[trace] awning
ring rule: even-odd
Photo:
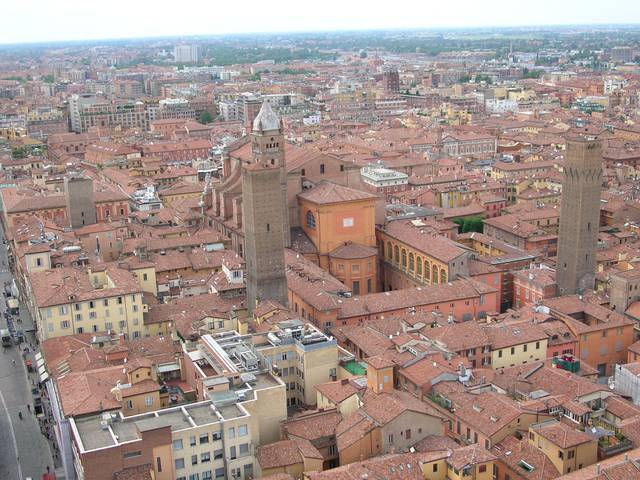
[[[7,302],[8,308],[12,309],[16,309],[19,308],[19,304],[18,300],[14,298],[10,298]]]
[[[38,373],[41,377],[46,373],[46,369],[43,365],[38,367]]]
[[[39,374],[39,376],[40,382],[44,382],[49,379],[49,374],[45,371]]]
[[[169,364],[163,364],[158,366],[158,372],[161,373],[165,373],[174,371],[178,371],[180,370],[180,366],[176,363],[171,363]]]
[[[39,352],[37,352],[34,356],[37,362],[38,362],[43,358],[41,353]]]

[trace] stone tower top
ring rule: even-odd
[[[275,113],[272,109],[270,104],[266,101],[264,101],[260,110],[253,123],[253,132],[268,131],[278,130],[281,128],[281,124],[280,119]]]

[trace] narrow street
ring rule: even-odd
[[[31,390],[37,383],[37,373],[28,373],[21,350],[30,343],[35,345],[35,336],[28,330],[33,330],[33,322],[26,308],[20,301],[20,321],[17,321],[18,316],[14,314],[14,324],[17,330],[25,331],[25,343],[3,348],[0,357],[0,478],[10,480],[16,479],[21,480],[28,478],[39,479],[47,472],[47,467],[54,468],[50,444],[41,430],[41,426],[34,413]],[[7,266],[6,246],[0,243],[0,287],[14,279]],[[6,298],[0,295],[1,328],[7,328],[7,321],[4,316],[6,308]],[[27,358],[32,359],[35,368],[34,352],[31,346]],[[18,416],[22,413],[22,419]],[[4,235],[0,234],[3,240]]]

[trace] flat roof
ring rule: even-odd
[[[128,417],[124,417],[120,412],[112,412],[110,421],[103,425],[103,414],[98,414],[82,418],[71,418],[72,424],[82,444],[83,451],[87,451],[115,446],[124,443],[141,439],[142,432],[168,426],[172,431],[176,431],[219,422],[218,415],[212,406],[212,402],[207,400],[203,402],[170,408]],[[245,413],[238,407],[234,406],[241,415]],[[232,415],[233,411],[228,409],[227,415]]]

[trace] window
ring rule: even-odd
[[[75,320],[78,321],[82,321],[82,315],[78,313],[78,314],[75,315]],[[91,313],[93,313],[92,311]]]
[[[218,449],[214,451],[214,460],[222,459],[224,455],[224,453],[222,449]]]
[[[575,457],[575,451],[573,450],[572,450],[568,451],[567,459],[571,459]]]
[[[523,346],[523,351],[526,352],[528,347],[527,343],[526,345],[525,343]]]
[[[158,472],[162,472],[162,464],[161,459],[160,457],[156,457],[156,468]]]
[[[148,279],[148,275],[147,273],[143,273],[143,281],[147,281]]]
[[[249,454],[249,443],[239,444],[239,455],[241,456],[245,456]]]
[[[479,465],[478,470],[479,473],[483,473],[486,472],[486,465]]]
[[[209,471],[203,471],[202,474],[202,480],[211,480],[212,478],[212,474],[211,470],[207,470]]]
[[[196,455],[192,455],[191,458],[191,464],[193,465],[197,465],[198,463],[198,456]]]
[[[77,303],[74,306],[75,310],[77,311],[81,310],[81,305]]]
[[[235,429],[236,428],[232,427],[228,429],[228,438],[235,438]],[[283,360],[286,360],[285,354],[283,352]]]
[[[142,455],[142,452],[140,451],[130,451],[132,452],[128,452],[124,453],[123,458],[127,459],[130,458],[138,457]]]
[[[196,437],[194,436],[190,436],[190,446],[195,446],[196,444]]]
[[[244,470],[244,476],[247,480],[248,479],[253,477],[253,464],[251,463],[247,464],[245,464],[243,468]]]
[[[60,324],[61,328],[64,329],[68,329],[70,326],[69,321],[62,321]]]
[[[501,358],[502,358],[502,354],[503,352],[504,351],[500,350],[498,352],[498,357]]]
[[[97,318],[97,312],[93,311],[89,312],[90,318],[94,319]]]
[[[185,467],[184,458],[177,458],[179,459],[175,459],[175,466],[176,470],[181,469],[182,469]]]
[[[346,217],[348,218],[343,218],[343,228],[349,228],[354,226],[354,218],[352,217]]]
[[[353,289],[353,294],[358,295],[360,294],[360,282],[358,281],[353,281],[353,286],[352,291]]]
[[[208,444],[209,442],[209,437],[208,433],[204,433],[206,434],[201,434],[199,438],[199,443],[202,444]]]
[[[149,406],[153,405],[153,395],[146,395],[148,396],[144,397],[144,402],[147,407],[151,407]]]
[[[515,352],[515,347],[511,347],[511,350],[510,351],[512,356]]]
[[[200,454],[200,462],[202,463],[206,463],[210,462],[210,452],[205,452]]]
[[[539,349],[540,347],[540,342],[538,342],[540,341],[536,342],[536,349]]]
[[[411,429],[407,429],[405,432],[405,438],[406,440],[411,439]]]
[[[173,441],[173,449],[176,450],[182,450],[183,448],[183,440],[181,439],[177,439]]]
[[[248,433],[248,429],[247,425],[240,425],[238,428],[238,435],[239,437],[246,436]]]
[[[563,451],[559,450],[558,453],[558,457],[561,459],[565,458],[564,457]]]
[[[367,292],[365,293],[372,293],[372,281],[371,279],[367,279]]]
[[[388,437],[388,442],[389,444],[393,444],[394,442],[394,435],[392,434],[391,433]]]
[[[310,228],[315,229],[316,227],[316,222],[315,217],[312,211],[308,210],[306,214],[306,219],[307,227]]]
[[[320,174],[324,174],[325,172],[325,166],[324,164],[320,164]]]
[[[432,469],[434,473],[438,472],[438,465],[439,464],[435,463],[434,462],[433,467]]]
[[[237,458],[236,449],[236,447],[235,446],[231,446],[230,449],[230,457],[228,458],[232,459],[232,460]]]
[[[93,309],[94,307],[95,309],[95,303],[94,301],[90,301],[89,304],[89,308]]]
[[[221,478],[225,478],[226,475],[224,466],[220,468],[217,468],[214,473],[215,473],[215,478],[217,479]]]

